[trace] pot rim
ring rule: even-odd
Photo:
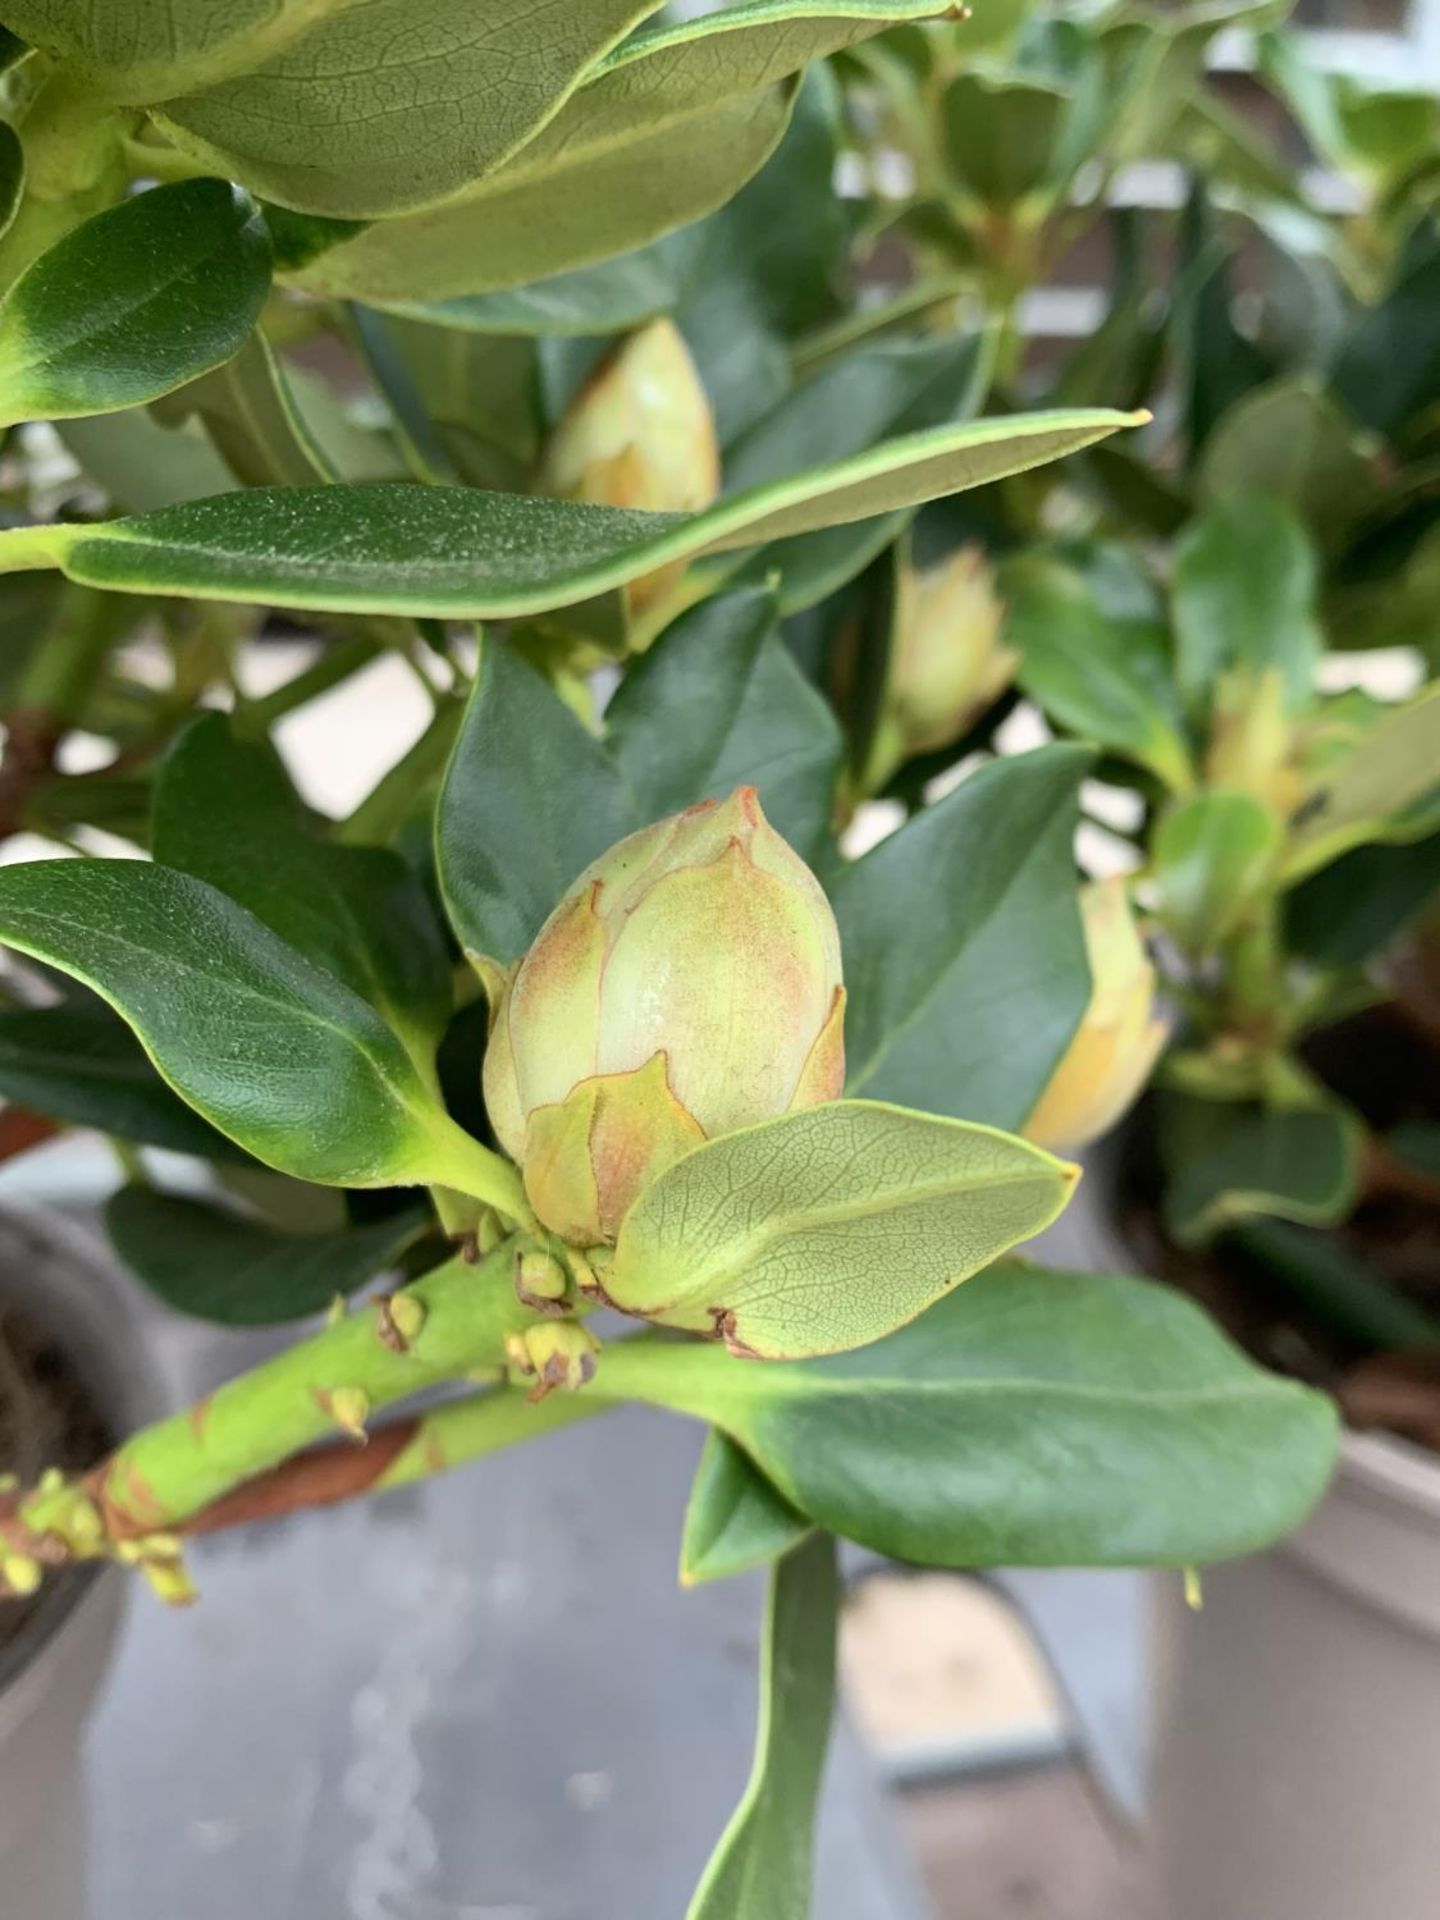
[[[29,1245],[50,1261],[43,1284],[31,1277],[31,1262],[21,1259],[7,1271],[0,1267],[0,1293],[22,1302],[62,1342],[107,1425],[118,1437],[156,1400],[151,1366],[136,1340],[115,1264],[106,1258],[102,1241],[83,1221],[43,1206],[6,1201],[0,1212],[0,1255],[7,1240]],[[14,1701],[22,1682],[61,1635],[108,1570],[102,1563],[68,1567],[49,1580],[13,1633],[0,1644],[0,1709]]]
[[[1346,1428],[1342,1434],[1340,1473],[1353,1487],[1413,1513],[1417,1511],[1440,1527],[1440,1454],[1400,1437],[1377,1431],[1358,1431]]]

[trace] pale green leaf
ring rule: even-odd
[[[1010,1134],[873,1102],[847,1100],[812,1108],[711,1140],[682,1159],[645,1190],[622,1224],[606,1288],[617,1306],[666,1324],[724,1336],[734,1350],[767,1358],[792,1358],[862,1347],[910,1321],[949,1289],[1054,1221],[1072,1192],[1077,1170]]]

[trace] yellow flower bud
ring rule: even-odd
[[[1113,879],[1090,885],[1081,892],[1081,907],[1093,993],[1082,1023],[1024,1128],[1024,1136],[1039,1146],[1074,1151],[1101,1136],[1118,1121],[1142,1090],[1166,1038],[1166,1025],[1155,1013],[1156,978],[1131,911],[1123,880]]]
[[[882,711],[865,779],[866,790],[876,791],[906,759],[956,742],[1012,681],[1020,660],[1017,650],[999,643],[1005,614],[983,552],[978,546],[966,546],[938,566],[921,573],[907,566],[900,575],[892,646]]]
[[[658,1174],[706,1139],[839,1096],[844,1079],[843,993],[838,932],[827,898],[806,865],[766,821],[753,788],[672,816],[623,840],[581,875],[498,994],[483,1075],[488,1108],[501,1143],[522,1168],[531,1204],[547,1229],[580,1248],[612,1242],[628,1206]]]
[[[1302,801],[1305,781],[1297,762],[1299,735],[1286,710],[1284,680],[1279,668],[1269,667],[1258,675],[1242,669],[1221,676],[1217,684],[1205,774],[1209,787],[1245,793],[1265,805],[1281,819],[1287,819]]]
[[[712,504],[721,489],[720,455],[712,408],[684,339],[672,321],[663,317],[648,324],[623,342],[601,365],[572,401],[547,447],[540,479],[541,491],[582,502],[657,512],[696,512]],[[633,610],[653,601],[674,579],[677,569],[667,568],[630,585],[626,595]]]

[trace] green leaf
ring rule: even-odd
[[[264,337],[257,328],[229,361],[155,404],[155,417],[167,426],[176,426],[191,418],[199,420],[233,476],[246,486],[284,485],[303,486],[329,481],[338,477],[297,410],[278,362]]]
[[[600,64],[586,83],[506,167],[490,172],[438,207],[375,225],[327,250],[302,270],[301,283],[316,291],[382,300],[450,297],[522,284],[624,252],[720,206],[764,163],[783,132],[803,66],[924,11],[924,0],[744,0],[717,13],[633,36]]]
[[[1337,542],[1378,503],[1382,485],[1376,461],[1378,443],[1353,424],[1312,376],[1292,376],[1266,384],[1242,398],[1220,418],[1205,445],[1197,477],[1200,494],[1208,503],[1220,503],[1237,495],[1265,494],[1283,503],[1321,539]]]
[[[1390,708],[1347,757],[1340,759],[1320,790],[1309,797],[1294,828],[1283,873],[1289,881],[1300,879],[1352,848],[1373,840],[1415,838],[1403,828],[1403,814],[1416,802],[1440,787],[1440,683],[1435,683],[1404,705]]]
[[[1219,674],[1239,667],[1257,673],[1276,667],[1281,672],[1292,709],[1310,698],[1322,643],[1315,615],[1318,570],[1314,549],[1301,522],[1280,501],[1258,495],[1226,500],[1192,523],[1179,542],[1176,555],[1173,607],[1179,677],[1186,698],[1200,711],[1207,710]]]
[[[712,1429],[703,1450],[686,1513],[681,1552],[681,1582],[688,1586],[728,1577],[778,1559],[812,1532],[811,1524],[786,1501],[740,1449],[721,1432]]]
[[[797,468],[854,456],[888,435],[909,433],[971,418],[983,403],[993,357],[993,337],[974,333],[935,341],[879,340],[826,363],[746,432],[726,454],[726,484],[731,491],[760,485]],[[897,536],[909,514],[889,514],[859,525],[823,529],[763,546],[741,559],[721,562],[716,570],[735,583],[777,581],[782,610],[787,614],[805,609],[839,589]]]
[[[1333,374],[1334,389],[1350,414],[1358,422],[1392,438],[1402,437],[1416,417],[1432,407],[1440,382],[1440,228],[1432,216],[1419,224],[1406,250],[1394,286],[1380,304],[1365,311],[1344,347]]]
[[[7,231],[12,223],[23,196],[25,183],[25,166],[24,151],[19,137],[9,122],[0,122],[0,236]]]
[[[1248,794],[1221,790],[1202,793],[1164,814],[1156,830],[1152,852],[1153,875],[1159,896],[1158,913],[1183,950],[1194,955],[1212,954],[1236,927],[1257,893],[1273,871],[1283,843],[1283,825],[1271,810]]]
[[[600,337],[631,330],[650,319],[672,311],[680,301],[696,245],[698,228],[690,227],[608,260],[506,290],[430,301],[393,299],[383,303],[389,310],[451,329],[493,336]]]
[[[202,179],[156,188],[93,217],[35,260],[0,302],[0,424],[108,413],[154,399],[228,359],[240,347],[260,311],[270,281],[269,247],[258,211],[248,196],[223,181]]]
[[[347,1295],[389,1269],[428,1223],[427,1209],[418,1205],[378,1222],[318,1234],[287,1231],[212,1202],[169,1195],[147,1187],[131,1186],[117,1190],[105,1207],[105,1224],[120,1257],[154,1294],[178,1311],[227,1326],[252,1327],[299,1319],[324,1311],[338,1295]]]
[[[775,825],[803,852],[814,850],[826,827],[840,756],[838,729],[825,703],[804,679],[778,636],[773,597],[748,590],[705,602],[671,626],[632,671],[610,705],[604,741],[588,731],[543,677],[503,643],[487,641],[443,787],[436,820],[438,872],[451,918],[467,950],[507,961],[525,950],[550,912],[583,868],[619,839],[669,812],[754,784]]]
[[[1151,619],[1118,618],[1101,606],[1093,587],[1079,572],[1053,559],[1031,555],[1005,566],[1001,578],[1009,609],[1004,638],[1021,651],[1020,681],[1026,693],[1053,719],[1070,732],[1150,769],[1174,791],[1187,791],[1194,778],[1176,687],[1174,656],[1165,626]]]
[[[983,392],[981,336],[959,335],[941,339],[886,339],[864,344],[841,358],[825,363],[727,450],[726,487],[737,492],[782,480],[788,475],[859,455],[886,437],[944,425],[971,413]]]
[[[1288,946],[1321,965],[1335,970],[1361,965],[1393,940],[1440,895],[1440,837],[1439,833],[1409,844],[1364,846],[1355,849],[1305,880],[1286,897],[1285,939]]]
[[[833,880],[831,891],[841,932],[848,994],[847,1041],[850,1091],[1010,1128],[1022,1125],[1074,1034],[1091,994],[1076,897],[1073,854],[1079,784],[1091,761],[1085,751],[1061,745],[984,766]]]
[[[654,241],[722,206],[770,157],[785,132],[796,94],[793,80],[758,93],[740,95],[700,108],[678,129],[662,123],[647,138],[592,157],[580,178],[556,160],[546,167],[508,166],[465,195],[437,207],[340,234],[322,249],[300,259],[286,276],[296,286],[319,297],[363,300],[379,307],[414,299],[437,302],[515,288],[581,269]]]
[[[1273,1287],[1277,1281],[1300,1307],[1311,1325],[1316,1323],[1362,1352],[1422,1350],[1440,1345],[1440,1322],[1361,1261],[1337,1233],[1310,1230],[1276,1218],[1252,1217],[1226,1235],[1225,1252],[1231,1256],[1237,1251],[1260,1268]]]
[[[981,75],[963,74],[948,83],[941,107],[945,157],[956,188],[987,206],[1007,209],[1037,193],[1053,177],[1070,100],[1056,89],[1021,81],[997,81]]]
[[[759,588],[720,594],[684,614],[630,670],[606,712],[607,740],[630,792],[637,826],[708,798],[723,798],[739,786],[755,785],[770,823],[807,859],[815,857],[829,829],[844,742],[832,709],[800,670],[780,635],[774,594]]]
[[[209,1122],[268,1165],[314,1183],[357,1187],[417,1184],[464,1185],[485,1151],[454,1127],[423,1083],[400,1041],[356,994],[303,958],[249,913],[210,885],[161,866],[94,859],[34,862],[0,870],[0,941],[73,975],[111,1004],[130,1023],[162,1077]]]
[[[236,486],[234,477],[203,432],[195,426],[172,429],[162,426],[146,408],[139,407],[115,413],[57,423],[57,433],[94,485],[100,488],[118,510],[141,513],[209,496]]]
[[[545,679],[502,642],[483,640],[479,668],[435,812],[437,873],[452,924],[467,951],[507,962],[524,952],[555,905],[583,868],[636,825],[625,783],[601,741],[586,730]]]
[[[605,1290],[617,1306],[665,1324],[723,1336],[733,1350],[767,1359],[806,1357],[864,1346],[911,1320],[951,1288],[1054,1221],[1070,1196],[1078,1170],[1001,1131],[867,1101],[844,1100],[797,1112],[705,1142],[666,1171],[644,1191],[623,1220]]]
[[[444,937],[421,884],[399,854],[378,849],[342,846],[318,837],[273,748],[237,740],[225,715],[202,714],[179,736],[160,769],[155,791],[152,850],[159,863],[202,879],[244,907],[299,953],[347,987],[383,1017],[426,1073],[453,1007]]]
[[[1042,465],[1133,423],[1129,416],[1094,410],[980,421],[907,436],[846,460],[723,500],[696,516],[662,515],[461,488],[393,484],[252,490],[93,526],[26,527],[0,532],[0,571],[56,564],[72,579],[113,590],[226,599],[307,609],[479,618],[513,617],[582,602],[670,563],[903,508]]]
[[[1271,1215],[1312,1225],[1331,1225],[1347,1216],[1355,1200],[1362,1130],[1352,1116],[1336,1105],[1287,1107],[1216,1100],[1166,1093],[1161,1110],[1161,1147],[1170,1178],[1165,1200],[1166,1226],[1181,1245],[1200,1244],[1237,1222],[1256,1215]]]
[[[212,1159],[244,1159],[233,1143],[182,1102],[159,1075],[130,1029],[103,1002],[82,1003],[0,1012],[0,1095],[73,1125],[94,1127],[128,1141]]]
[[[472,0],[369,0],[360,8],[341,0],[322,0],[299,11],[286,7],[261,26],[254,54],[242,44],[212,85],[192,80],[148,96],[165,103],[157,118],[180,146],[284,205],[327,215],[372,217],[441,200],[497,166],[536,136],[588,70],[625,32],[655,11],[659,0],[570,0],[562,20],[541,0],[488,0],[479,16]]]
[[[1195,1565],[1257,1550],[1296,1526],[1322,1492],[1335,1458],[1336,1416],[1327,1399],[1254,1366],[1195,1306],[1170,1290],[1129,1278],[1049,1272],[1012,1262],[980,1274],[899,1333],[862,1351],[803,1364],[741,1365],[716,1345],[613,1343],[593,1389],[608,1397],[647,1400],[716,1424],[741,1446],[793,1505],[821,1526],[900,1560],[972,1570],[1005,1565]]]
[[[758,1920],[761,1915],[803,1920],[810,1910],[813,1829],[833,1713],[837,1624],[840,1593],[834,1542],[822,1536],[799,1546],[777,1564],[771,1579],[762,1653],[761,1688],[755,1757],[746,1790],[688,1908],[686,1920]]]

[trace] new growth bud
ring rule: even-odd
[[[513,1370],[536,1381],[528,1398],[537,1402],[556,1389],[577,1391],[595,1378],[600,1342],[578,1321],[564,1321],[538,1325],[507,1337],[507,1353]]]
[[[811,871],[766,821],[753,788],[672,816],[620,842],[580,876],[497,996],[483,1078],[489,1113],[503,1145],[522,1168],[529,1201],[548,1230],[580,1249],[613,1242],[626,1211],[651,1180],[708,1138],[838,1097],[844,1080],[844,1005],[838,932],[828,901]]]
[[[1005,614],[982,550],[969,545],[925,573],[908,566],[900,574],[894,627],[882,709],[863,782],[866,792],[876,792],[908,758],[955,743],[986,711],[1012,681],[1020,659],[1015,649],[999,643]]]
[[[1081,892],[1081,908],[1092,987],[1091,999],[1080,1026],[1024,1128],[1025,1137],[1043,1147],[1074,1151],[1101,1136],[1117,1122],[1141,1091],[1163,1046],[1167,1027],[1155,1013],[1156,977],[1132,914],[1123,880],[1113,879],[1087,886]]]
[[[1291,816],[1304,796],[1304,778],[1298,763],[1299,734],[1286,709],[1285,688],[1280,670],[1273,666],[1256,675],[1243,669],[1222,676],[1217,684],[1205,772],[1208,786],[1243,793],[1261,802],[1282,820]]]
[[[540,478],[542,491],[581,502],[657,512],[696,512],[713,503],[720,491],[720,456],[712,408],[684,339],[670,319],[657,319],[630,336],[602,364],[572,401],[548,445]],[[669,568],[631,585],[626,596],[636,610],[655,598],[674,576]]]

